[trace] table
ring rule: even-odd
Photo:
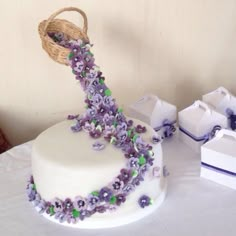
[[[30,174],[31,170],[31,153],[32,141],[15,147],[0,155],[0,235],[13,236],[17,235],[32,236],[45,236],[49,235],[66,236],[82,235],[95,236],[129,236],[127,235],[162,236],[224,236],[236,236],[236,191],[199,177],[200,173],[200,155],[195,153],[190,149],[178,140],[177,136],[164,142],[163,147],[164,161],[168,168],[170,175],[168,178],[168,190],[166,199],[160,208],[151,215],[137,222],[125,226],[109,229],[91,230],[67,228],[49,221],[39,215],[28,201],[25,193],[26,181]]]

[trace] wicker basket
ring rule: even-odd
[[[53,14],[46,20],[42,21],[39,25],[39,28],[38,28],[41,40],[42,40],[42,46],[43,48],[53,60],[59,63],[66,65],[68,65],[68,54],[70,53],[70,49],[61,46],[55,42],[52,38],[48,36],[48,32],[60,32],[67,36],[70,39],[75,39],[73,40],[81,39],[86,42],[89,42],[89,39],[87,35],[87,19],[86,15],[83,11],[78,8],[72,7],[67,7],[69,8],[64,8],[59,10]],[[75,11],[81,14],[83,18],[84,24],[82,29],[78,27],[72,23],[66,20],[62,19],[55,19],[56,16],[65,11]]]

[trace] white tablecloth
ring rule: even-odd
[[[138,222],[125,226],[111,229],[93,230],[85,230],[68,228],[51,222],[39,215],[28,201],[25,193],[26,181],[31,171],[30,166],[32,142],[25,143],[12,149],[7,152],[0,155],[0,235],[3,236],[19,235],[24,236],[50,235],[65,236],[82,235],[111,236],[141,235],[148,236],[186,236],[236,236],[236,191],[201,178],[199,177],[200,171],[200,155],[196,154],[183,144],[178,141],[176,137],[174,139],[168,140],[163,144],[164,158],[169,170],[171,174],[168,178],[168,191],[166,199],[160,208],[154,213]]]

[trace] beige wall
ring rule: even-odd
[[[177,105],[179,109],[188,105],[203,94],[220,86],[224,86],[236,94],[236,0],[105,0],[37,0],[0,0],[0,26],[1,31],[0,48],[0,126],[6,133],[13,144],[18,144],[33,138],[47,127],[58,121],[63,119],[70,113],[77,113],[83,109],[83,101],[84,95],[80,87],[76,82],[69,68],[53,62],[42,49],[37,30],[38,23],[49,16],[54,11],[65,6],[79,6],[87,13],[89,21],[89,36],[94,45],[93,51],[97,62],[106,77],[106,82],[111,89],[119,104],[125,105],[135,100],[146,93],[153,93],[168,101]],[[74,12],[70,19],[77,23],[82,21]],[[61,17],[68,17],[67,13]]]

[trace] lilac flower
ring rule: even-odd
[[[150,197],[146,196],[148,195],[143,195],[139,198],[138,202],[141,208],[145,208],[145,207],[150,205],[151,204],[151,200]]]
[[[100,201],[102,201],[109,202],[112,195],[112,193],[111,189],[107,188],[109,187],[105,187],[101,189],[99,193],[99,197]]]
[[[98,141],[93,144],[93,149],[97,151],[103,150],[105,148],[105,144]]]
[[[99,197],[91,194],[88,196],[88,209],[92,210],[96,208],[95,207],[100,203]]]
[[[92,85],[89,85],[86,92],[88,95],[89,96],[94,96],[96,93],[96,87]]]
[[[88,74],[87,78],[91,80],[94,79],[96,79],[98,74],[98,71],[97,71],[93,69],[91,69]]]
[[[157,134],[153,136],[152,139],[152,143],[154,143],[155,144],[160,142],[161,140],[161,139]]]
[[[104,114],[103,118],[103,122],[104,122],[106,126],[111,126],[113,124],[115,117],[113,115],[109,115],[107,112],[106,114]]]
[[[77,74],[81,73],[83,71],[84,67],[84,62],[82,61],[78,61],[77,63],[76,61],[74,68],[73,66],[73,71],[77,72],[75,73]]]
[[[93,129],[95,130],[91,130],[89,133],[90,136],[95,139],[100,138],[102,134],[102,131],[97,129]]]
[[[36,195],[37,193],[35,187],[35,185],[33,184],[29,184],[27,189],[27,193],[29,201],[34,201],[36,199]]]
[[[128,120],[127,124],[129,128],[130,127],[133,125],[133,120]]]
[[[60,199],[56,198],[52,201],[52,205],[54,206],[54,211],[57,212],[62,212],[63,210],[63,203]]]
[[[137,177],[133,178],[132,182],[130,183],[135,186],[139,186],[142,181],[144,181],[144,179],[142,175],[138,175]]]
[[[91,100],[93,105],[95,105],[97,107],[102,104],[103,100],[103,97],[99,94],[95,94],[92,98]]]
[[[116,178],[111,184],[112,191],[113,190],[116,192],[120,191],[123,187],[124,185],[123,181],[122,181],[118,178]]]
[[[105,113],[106,115],[107,109],[104,105],[100,105],[98,109],[98,112],[97,113],[102,116],[103,116]]]
[[[132,157],[128,160],[127,164],[128,168],[133,169],[139,169],[139,167],[138,158]]]
[[[117,136],[117,140],[122,143],[126,140],[128,136],[126,131],[122,131],[120,132],[115,136]]]
[[[142,139],[140,136],[138,136],[135,141],[134,145],[137,150],[146,150],[148,146],[147,145]]]
[[[71,120],[78,119],[79,115],[68,115],[67,118],[69,120]]]
[[[123,113],[117,113],[115,117],[118,122],[125,122],[125,117]]]
[[[82,130],[82,125],[81,127],[80,121],[77,121],[77,123],[75,125],[71,126],[71,130],[74,132],[78,132]]]
[[[126,201],[126,196],[123,194],[120,194],[116,195],[116,200],[117,198],[116,203],[118,206],[119,206]]]
[[[124,184],[128,183],[129,179],[130,181],[131,175],[131,171],[126,169],[121,169],[120,174],[118,177],[120,180],[124,182]]]
[[[135,127],[135,131],[138,133],[145,133],[146,131],[146,127],[144,126],[138,125]]]
[[[139,170],[139,172],[142,176],[145,175],[148,170],[149,170],[150,166],[147,162],[146,164],[142,165]]]
[[[127,158],[137,157],[137,153],[135,149],[133,147],[129,147],[126,151],[125,156]]]
[[[110,107],[114,105],[114,99],[110,96],[105,96],[104,99],[103,104],[108,107]]]
[[[105,95],[105,90],[108,88],[104,85],[100,84],[96,86],[96,91],[103,96]]]
[[[128,194],[134,190],[135,188],[135,186],[133,184],[129,183],[125,185],[122,190],[124,193]]]
[[[84,127],[83,125],[83,130],[86,132],[90,132],[94,130],[95,128],[95,127],[94,123],[85,122]]]
[[[65,198],[64,205],[64,210],[67,212],[71,212],[72,211],[74,207],[72,202],[68,197],[66,200]]]
[[[97,113],[97,109],[94,107],[90,107],[92,108],[87,109],[87,115],[91,117],[95,117]]]
[[[87,210],[81,210],[80,213],[79,218],[82,222],[85,218],[90,216],[90,212]]]
[[[101,213],[107,212],[105,211],[107,210],[106,207],[103,205],[99,206],[98,206],[95,208],[96,212]]]
[[[85,199],[79,196],[78,195],[75,199],[73,204],[76,210],[80,211],[86,209],[87,204]]]
[[[126,122],[122,122],[118,125],[117,126],[116,128],[117,132],[126,131],[127,130],[127,126]]]

